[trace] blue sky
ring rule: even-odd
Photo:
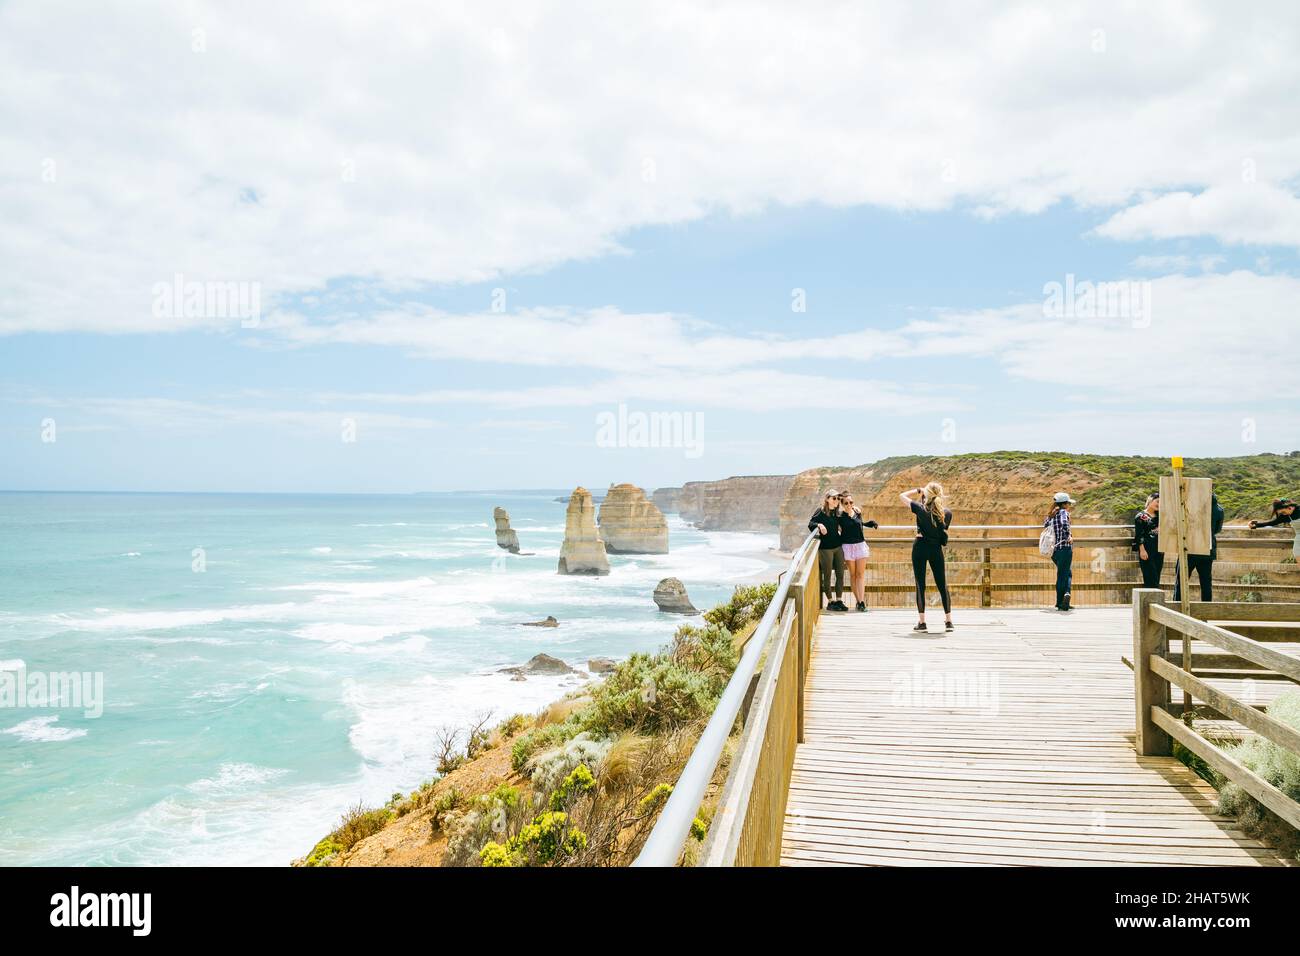
[[[943,26],[898,9],[756,7],[742,20],[740,8],[629,12],[622,30],[566,14],[446,15],[397,4],[387,18],[326,5],[311,22],[242,17],[240,5],[120,8],[113,17],[16,2],[0,10],[0,48],[12,97],[0,106],[0,257],[0,489],[390,492],[635,482],[650,487],[698,479],[867,462],[887,455],[1023,448],[1150,454],[1227,455],[1299,449],[1298,379],[1284,350],[1296,327],[1300,227],[1296,12],[1282,4],[1247,15],[1194,4],[1177,15],[1102,6],[1093,14],[963,4]],[[689,415],[701,428],[698,449],[598,441],[598,417],[622,407],[629,413]],[[157,311],[158,287],[179,274],[203,288],[233,282],[258,291],[257,321],[219,309]],[[1081,316],[1050,311],[1046,288],[1066,281],[1121,284],[1136,297]],[[585,69],[556,62],[559,46]]]

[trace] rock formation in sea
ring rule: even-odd
[[[654,492],[654,502],[664,511],[675,512],[701,530],[719,531],[774,532],[779,528],[781,504],[795,476],[738,476],[715,481],[690,481],[680,488],[660,488]]]
[[[547,675],[554,676],[575,673],[575,670],[563,661],[540,652],[523,665],[504,668],[500,669],[499,673],[507,673],[517,677],[532,675]]]
[[[496,507],[493,512],[495,527],[496,542],[498,546],[515,554],[520,552],[519,542],[515,530],[510,527],[510,518],[508,512],[500,507]]]
[[[646,498],[644,490],[629,483],[611,485],[599,510],[599,532],[609,554],[663,554],[669,551],[668,526],[660,510]]]
[[[655,603],[660,611],[671,613],[698,614],[698,610],[692,605],[684,585],[678,578],[669,577],[661,580],[656,587],[653,595]]]
[[[596,522],[596,512],[591,495],[586,488],[577,487],[570,498],[566,514],[565,537],[561,548],[557,573],[603,575],[610,573],[605,544],[600,537]]]
[[[613,672],[617,668],[617,664],[613,659],[605,657],[598,657],[590,659],[587,663],[588,671],[593,674],[604,674]]]
[[[544,620],[532,622],[521,622],[522,626],[555,628],[559,626],[559,622],[554,616],[548,615]]]

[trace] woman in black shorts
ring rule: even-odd
[[[943,507],[943,489],[936,481],[900,495],[900,499],[915,516],[917,529],[912,551],[912,562],[916,587],[916,598],[919,622],[913,630],[926,632],[925,611],[925,587],[926,563],[930,567],[944,607],[946,632],[954,630],[951,615],[951,603],[946,581],[943,548],[949,539],[947,533],[952,521],[952,512]]]

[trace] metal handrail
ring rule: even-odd
[[[675,866],[723,751],[774,628],[779,622],[798,571],[810,550],[817,548],[817,537],[810,533],[792,558],[773,598],[751,637],[737,666],[647,840],[632,866]]]

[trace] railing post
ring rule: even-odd
[[[985,546],[982,551],[981,586],[981,607],[988,608],[992,607],[992,549]]]
[[[792,592],[797,618],[797,628],[793,635],[798,646],[797,657],[797,742],[804,743],[804,703],[806,664],[804,635],[807,622],[805,618],[805,588],[798,582]]]
[[[1165,595],[1161,589],[1135,589],[1133,600],[1133,618],[1134,638],[1133,655],[1134,693],[1136,713],[1135,732],[1136,753],[1143,756],[1169,756],[1172,752],[1172,741],[1169,734],[1155,724],[1151,717],[1152,707],[1166,708],[1170,701],[1170,687],[1168,681],[1155,674],[1150,665],[1151,655],[1165,656],[1168,648],[1167,629],[1151,619],[1150,608],[1153,604],[1165,604]]]

